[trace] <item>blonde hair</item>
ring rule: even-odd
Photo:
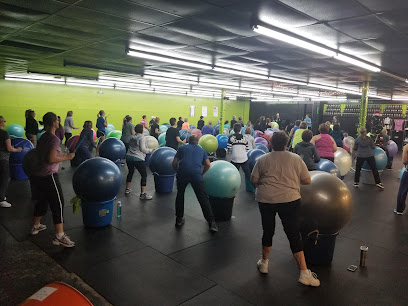
[[[359,132],[360,136],[365,139],[367,136],[367,129],[364,127],[360,127]]]
[[[250,127],[247,127],[245,130],[245,134],[251,134],[252,131]]]

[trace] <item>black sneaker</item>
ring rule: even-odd
[[[183,217],[180,218],[178,217],[177,216],[175,226],[179,227],[183,226],[185,222],[185,218]]]
[[[379,183],[375,185],[382,190],[384,189],[384,187],[382,183]]]
[[[215,222],[213,221],[214,222],[209,222],[209,230],[212,232],[218,232],[218,228]]]

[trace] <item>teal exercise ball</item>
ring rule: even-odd
[[[108,123],[106,128],[105,131],[105,135],[108,135],[110,132],[115,130],[115,126],[109,123]]]
[[[169,127],[168,127],[165,125],[160,125],[159,130],[159,132],[166,132]]]
[[[239,190],[241,183],[241,177],[239,172],[234,165],[228,162],[224,161],[216,161],[211,164],[210,169],[205,173],[204,178],[205,189],[208,195],[212,197],[219,198],[233,198]]]
[[[17,137],[23,137],[24,133],[24,129],[21,125],[17,124],[11,124],[11,125],[7,127],[7,131],[9,134],[9,135]]]
[[[158,138],[159,146],[162,147],[166,145],[166,133],[163,133],[159,135]]]
[[[386,154],[384,150],[376,146],[374,150],[374,154],[377,170],[383,170],[385,169],[388,162],[388,159]],[[365,161],[362,167],[364,169],[371,170],[371,168],[366,161]]]

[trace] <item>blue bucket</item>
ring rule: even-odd
[[[83,222],[85,226],[90,227],[103,227],[108,225],[111,223],[112,219],[114,203],[115,198],[111,200],[100,202],[81,202],[82,210]]]
[[[251,183],[249,178],[245,178],[246,191],[251,193],[255,193],[255,188],[252,183]]]
[[[148,167],[149,167],[149,162],[151,155],[151,153],[147,153],[149,154],[146,154],[145,161],[145,166]]]
[[[27,180],[28,178],[23,169],[22,164],[10,164],[10,175],[11,179],[20,181],[23,180]]]
[[[161,193],[170,193],[173,191],[174,179],[176,174],[168,175],[159,175],[156,173],[154,173],[154,179],[156,192]]]

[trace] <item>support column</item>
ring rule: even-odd
[[[220,123],[219,134],[224,134],[224,126],[223,122],[224,114],[224,101],[226,94],[226,90],[224,89],[222,89],[221,94],[221,98],[220,115]]]
[[[367,126],[366,125],[367,112],[368,102],[368,96],[369,82],[367,81],[366,80],[363,84],[362,90],[362,94],[360,107],[359,122],[359,128]]]

